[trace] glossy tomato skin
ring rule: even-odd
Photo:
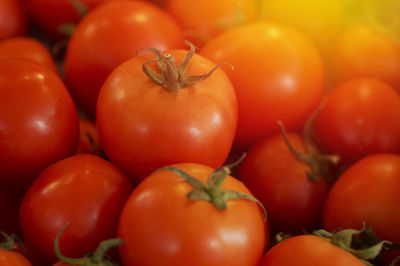
[[[350,162],[358,159],[366,155],[381,152],[396,152],[400,151],[400,98],[397,92],[392,88],[386,84],[378,80],[367,78],[360,78],[347,81],[334,88],[328,93],[323,106],[321,110],[318,114],[314,122],[314,127],[315,133],[327,153],[340,155],[342,162]]]
[[[26,15],[23,8],[22,3],[18,0],[0,0],[0,40],[12,37],[21,36],[25,35],[27,31],[27,22]]]
[[[154,58],[150,56],[143,56],[133,58],[115,69],[103,85],[99,96],[96,122],[104,150],[108,158],[128,174],[134,183],[137,183],[159,167],[180,162],[193,162],[205,164],[215,168],[222,165],[230,152],[237,124],[237,105],[235,93],[231,83],[223,70],[218,69],[206,79],[194,85],[174,91],[170,91],[150,80],[142,71],[142,64]],[[216,65],[201,56],[195,54],[190,63],[187,71],[187,75],[199,75],[207,73]],[[188,51],[175,50],[168,52],[176,58],[176,62],[180,62]]]
[[[238,25],[255,21],[259,17],[258,4],[252,0],[221,0],[217,1],[211,0],[193,0],[189,1],[185,0],[167,0],[165,8],[172,16],[176,18],[185,31],[185,38],[193,42],[197,47],[201,47],[207,41],[225,30]]]
[[[332,52],[332,70],[333,80],[337,83],[356,78],[368,77],[380,79],[387,83],[397,90],[400,90],[400,47],[388,37],[377,31],[372,27],[364,24],[351,26],[343,32],[336,41],[336,45]]]
[[[27,59],[47,67],[57,73],[58,71],[55,61],[52,56],[50,52],[45,45],[38,41],[32,38],[24,37],[8,38],[7,40],[0,41],[0,60],[12,58]]]
[[[183,47],[183,36],[180,28],[168,13],[149,3],[138,1],[111,1],[98,7],[85,17],[78,26],[68,45],[65,61],[66,81],[73,96],[79,106],[91,116],[95,117],[97,96],[104,81],[114,68],[126,60],[134,56],[139,49],[146,47],[153,47],[163,50]]]
[[[285,142],[282,133],[275,136],[262,140],[250,149],[246,157],[240,166],[238,173],[238,177],[252,192],[259,201],[263,204],[267,211],[272,231],[276,232],[295,233],[300,233],[304,230],[310,230],[314,229],[319,225],[324,201],[328,191],[327,184],[321,179],[313,182],[308,180],[305,172],[312,172],[309,165],[297,159],[289,150]],[[287,134],[289,141],[295,150],[301,153],[305,153],[305,145],[301,135],[294,133]]]
[[[234,70],[227,72],[234,86],[238,100],[238,128],[235,141],[235,146],[241,148],[248,148],[260,139],[280,132],[276,120],[281,120],[289,130],[301,127],[313,110],[321,101],[324,90],[324,71],[320,56],[309,40],[297,31],[282,25],[264,22],[258,22],[234,28],[223,33],[208,42],[199,53],[215,62],[226,61],[233,65]]]
[[[60,249],[62,254],[71,257],[81,257],[91,251],[95,250],[100,241],[115,237],[117,226],[118,218],[123,206],[131,191],[132,187],[127,178],[120,170],[107,161],[95,155],[76,155],[55,163],[42,172],[34,182],[24,197],[20,209],[20,222],[25,240],[47,261],[53,263],[57,261],[54,252],[54,239],[57,233],[68,222],[72,223],[65,230],[60,238]]]
[[[374,231],[380,239],[400,243],[400,212],[397,210],[400,203],[400,194],[398,193],[400,185],[400,156],[393,154],[376,154],[364,158],[358,161],[344,172],[330,190],[325,203],[323,213],[323,225],[326,230],[331,231],[340,227],[345,228],[361,228],[363,220],[368,225],[372,227]]]
[[[60,32],[59,27],[64,24],[67,23],[77,24],[81,19],[81,16],[72,4],[70,0],[25,0],[28,11],[31,16],[37,25],[47,34],[55,38],[65,38],[69,37]],[[89,11],[98,5],[102,3],[110,0],[78,0]]]
[[[190,201],[185,195],[193,189],[191,185],[171,171],[159,171],[146,178],[132,193],[125,205],[119,221],[118,236],[124,240],[124,244],[119,248],[120,254],[123,264],[127,266],[138,265],[256,265],[262,256],[266,240],[262,211],[256,203],[248,200],[235,200],[227,201],[227,209],[220,211],[207,201]],[[178,164],[173,166],[178,168],[206,183],[213,169],[206,166],[197,164]],[[243,184],[236,179],[228,176],[221,188],[234,190],[246,193],[250,193]]]
[[[35,176],[51,164],[74,153],[78,138],[78,117],[76,108],[67,90],[61,80],[52,70],[27,60],[10,59],[0,61],[0,183],[5,183],[20,187],[27,187]]]
[[[0,249],[0,265],[5,266],[32,266],[32,264],[22,255],[16,252]]]
[[[301,266],[319,265],[330,266],[364,266],[365,264],[355,256],[319,237],[311,235],[300,235],[284,240],[273,247],[266,253],[261,261],[260,266],[294,266],[292,265]]]

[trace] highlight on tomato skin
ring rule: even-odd
[[[282,24],[267,22],[251,23],[228,30],[207,42],[200,50],[200,54],[215,62],[228,62],[233,65],[235,70],[226,72],[233,84],[238,100],[238,126],[235,139],[234,148],[245,150],[260,139],[279,133],[280,129],[276,121],[281,120],[289,130],[301,129],[308,117],[321,101],[325,90],[325,69],[320,55],[314,45],[300,32]]]
[[[172,17],[166,12],[153,4],[142,1],[121,1],[117,0],[103,3],[86,15],[78,25],[69,42],[63,63],[65,68],[65,80],[71,94],[80,108],[91,118],[95,118],[97,98],[102,85],[110,73],[119,65],[130,58],[135,56],[139,49],[147,47],[153,47],[162,50],[184,48],[182,29]]]

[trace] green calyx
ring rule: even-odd
[[[393,244],[389,241],[379,241],[373,231],[371,227],[367,226],[363,222],[363,228],[360,230],[348,229],[340,231],[333,233],[328,232],[324,230],[317,230],[312,233],[317,236],[318,236],[343,249],[352,254],[361,260],[367,265],[374,266],[369,261],[374,259],[381,253],[382,249],[388,245]],[[355,248],[360,247],[362,248]]]
[[[202,200],[211,202],[218,210],[223,210],[227,209],[227,200],[233,200],[244,199],[253,201],[257,203],[262,209],[264,213],[264,222],[266,219],[266,211],[261,202],[254,197],[248,194],[236,191],[230,190],[221,190],[222,185],[226,178],[231,172],[230,168],[236,165],[241,161],[238,161],[231,165],[221,167],[216,169],[212,172],[207,184],[206,184],[195,178],[178,168],[174,167],[164,167],[157,170],[155,172],[164,171],[171,171],[178,175],[182,178],[187,182],[193,186],[193,190],[187,194],[188,199],[195,201],[196,200]]]
[[[153,48],[144,48],[140,50],[148,50],[155,56],[155,60],[148,61],[143,64],[142,68],[144,72],[151,80],[160,85],[171,91],[175,91],[179,89],[191,86],[207,78],[219,67],[223,64],[229,64],[225,62],[217,65],[213,68],[206,74],[194,76],[186,75],[186,72],[189,65],[190,61],[195,53],[196,48],[193,44],[188,41],[185,41],[185,44],[191,48],[184,58],[177,67],[175,64],[175,59],[173,55],[169,54],[163,55],[161,51],[157,49]],[[159,73],[147,67],[152,63],[157,63]]]
[[[122,240],[117,238],[113,239],[106,240],[101,242],[94,253],[87,255],[82,258],[72,258],[66,257],[62,255],[59,247],[59,239],[61,234],[70,223],[68,221],[61,229],[57,234],[54,243],[54,247],[55,253],[58,259],[63,262],[73,265],[78,266],[115,266],[119,264],[106,257],[105,253],[111,248],[124,244]]]
[[[0,249],[7,250],[11,250],[17,247],[17,243],[18,241],[23,249],[25,249],[24,248],[21,242],[17,236],[13,234],[9,235],[4,232],[0,231],[0,235],[3,237],[3,241],[1,242],[0,243]],[[25,250],[24,251],[25,253]]]

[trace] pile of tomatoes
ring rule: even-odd
[[[399,265],[400,243],[400,23],[397,17],[400,6],[399,1],[297,0],[0,0],[0,265],[121,265],[333,265]]]

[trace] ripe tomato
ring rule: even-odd
[[[28,11],[37,25],[47,34],[53,37],[58,38],[67,38],[68,36],[63,35],[60,31],[60,26],[67,23],[76,24],[79,22],[82,16],[77,9],[73,5],[71,0],[25,0]],[[73,0],[80,3],[86,10],[90,10],[102,3],[110,0]]]
[[[324,71],[320,56],[309,40],[296,31],[282,25],[263,22],[236,27],[225,32],[208,42],[202,49],[200,54],[216,62],[226,61],[233,65],[234,70],[227,72],[234,86],[238,100],[238,129],[236,134],[235,147],[247,148],[262,138],[281,132],[276,120],[281,120],[289,130],[302,127],[308,117],[321,100],[324,90]]]
[[[267,211],[271,228],[275,232],[296,233],[300,233],[304,230],[309,230],[314,228],[319,224],[324,200],[327,194],[328,188],[324,181],[320,179],[313,181],[308,180],[306,172],[311,172],[311,167],[306,163],[299,160],[290,152],[282,134],[281,134],[262,140],[250,149],[246,157],[240,166],[238,176],[256,197],[263,204]],[[291,133],[287,135],[290,143],[295,150],[300,153],[306,153],[305,146],[303,139],[299,134]]]
[[[375,30],[373,27],[366,25],[355,25],[345,30],[339,37],[336,45],[332,52],[332,71],[333,78],[336,83],[351,79],[365,77],[369,77],[381,79],[396,89],[400,91],[400,47],[389,38]]]
[[[287,24],[305,33],[318,47],[321,51],[326,52],[331,48],[332,44],[340,30],[342,25],[344,12],[343,1],[339,0],[331,0],[327,1],[315,0],[262,0],[261,15],[262,19]]]
[[[340,248],[317,236],[311,235],[301,235],[299,236],[291,237],[279,243],[273,247],[266,253],[261,261],[260,266],[294,266],[292,265],[301,266],[317,265],[332,266],[366,266],[363,262],[350,253]]]
[[[99,96],[97,114],[97,125],[104,150],[109,159],[117,165],[129,175],[133,182],[137,183],[157,168],[174,163],[185,162],[193,162],[205,164],[215,168],[222,165],[230,152],[237,124],[237,104],[234,90],[229,79],[222,70],[218,69],[207,78],[193,85],[175,90],[169,90],[153,82],[142,70],[142,65],[154,57],[146,55],[132,58],[114,70],[103,85]],[[187,70],[187,75],[199,75],[207,73],[216,65],[199,55],[194,54]],[[183,50],[173,50],[168,53],[173,56],[177,62],[181,62],[187,52]]]
[[[71,93],[79,106],[91,116],[95,117],[97,97],[103,83],[112,70],[124,61],[134,56],[139,49],[145,47],[154,47],[162,50],[183,47],[183,36],[180,28],[169,14],[149,3],[138,1],[112,1],[103,4],[88,14],[77,27],[68,46],[65,61],[66,81]]]
[[[56,73],[58,73],[58,70],[54,60],[50,52],[45,45],[35,39],[24,37],[20,37],[16,38],[11,38],[4,40],[0,42],[0,59],[7,59],[12,58],[27,59],[47,67],[54,71]]]
[[[339,85],[329,92],[322,108],[314,122],[314,130],[322,145],[328,153],[340,155],[342,162],[350,162],[358,159],[366,155],[381,152],[396,152],[400,151],[400,97],[397,92],[386,84],[378,80],[367,78],[350,80]]]
[[[60,238],[60,248],[62,254],[72,257],[80,257],[96,248],[99,242],[115,236],[120,212],[132,189],[128,180],[122,172],[110,163],[94,155],[76,155],[53,164],[40,174],[24,196],[20,209],[20,222],[24,238],[41,256],[49,262],[57,261],[54,252],[54,239],[57,233],[67,222],[71,222],[70,226],[65,230]]]
[[[263,215],[256,203],[246,199],[228,200],[226,210],[218,210],[211,202],[200,200],[192,201],[186,196],[194,187],[172,171],[164,170],[152,174],[136,187],[126,203],[121,214],[118,230],[118,237],[124,240],[124,244],[119,247],[120,254],[123,264],[127,266],[138,265],[256,265],[260,259],[264,250],[265,238]],[[213,169],[203,165],[187,164],[172,165],[203,182],[207,182]],[[228,176],[222,186],[223,190],[233,190],[249,194],[250,193],[243,184],[231,176]]]
[[[18,0],[0,0],[0,40],[12,37],[21,36],[25,35],[27,30],[27,22],[26,15],[23,8],[22,3]]]
[[[0,265],[5,266],[32,266],[32,264],[22,255],[16,252],[12,251],[5,250],[0,248]]]
[[[101,151],[100,138],[99,133],[95,125],[92,121],[88,119],[80,118],[79,121],[79,129],[80,133],[79,142],[75,154],[90,154],[101,155]]]
[[[73,102],[67,90],[59,77],[51,70],[45,67],[27,60],[15,59],[0,60],[0,183],[6,183],[21,187],[25,187],[44,169],[51,164],[74,153],[78,138],[78,115]]]
[[[189,1],[185,0],[168,0],[165,7],[168,12],[177,19],[185,31],[186,38],[194,42],[199,48],[207,41],[218,34],[227,29],[238,25],[254,21],[258,18],[258,6],[255,0],[221,0],[217,1],[211,0],[193,0]]]
[[[331,231],[340,228],[361,228],[363,220],[367,225],[371,226],[376,234],[380,239],[400,243],[400,213],[398,210],[400,203],[400,196],[399,192],[400,182],[400,156],[393,154],[378,154],[366,157],[357,162],[344,172],[330,190],[325,203],[323,211],[323,225],[326,230]]]

